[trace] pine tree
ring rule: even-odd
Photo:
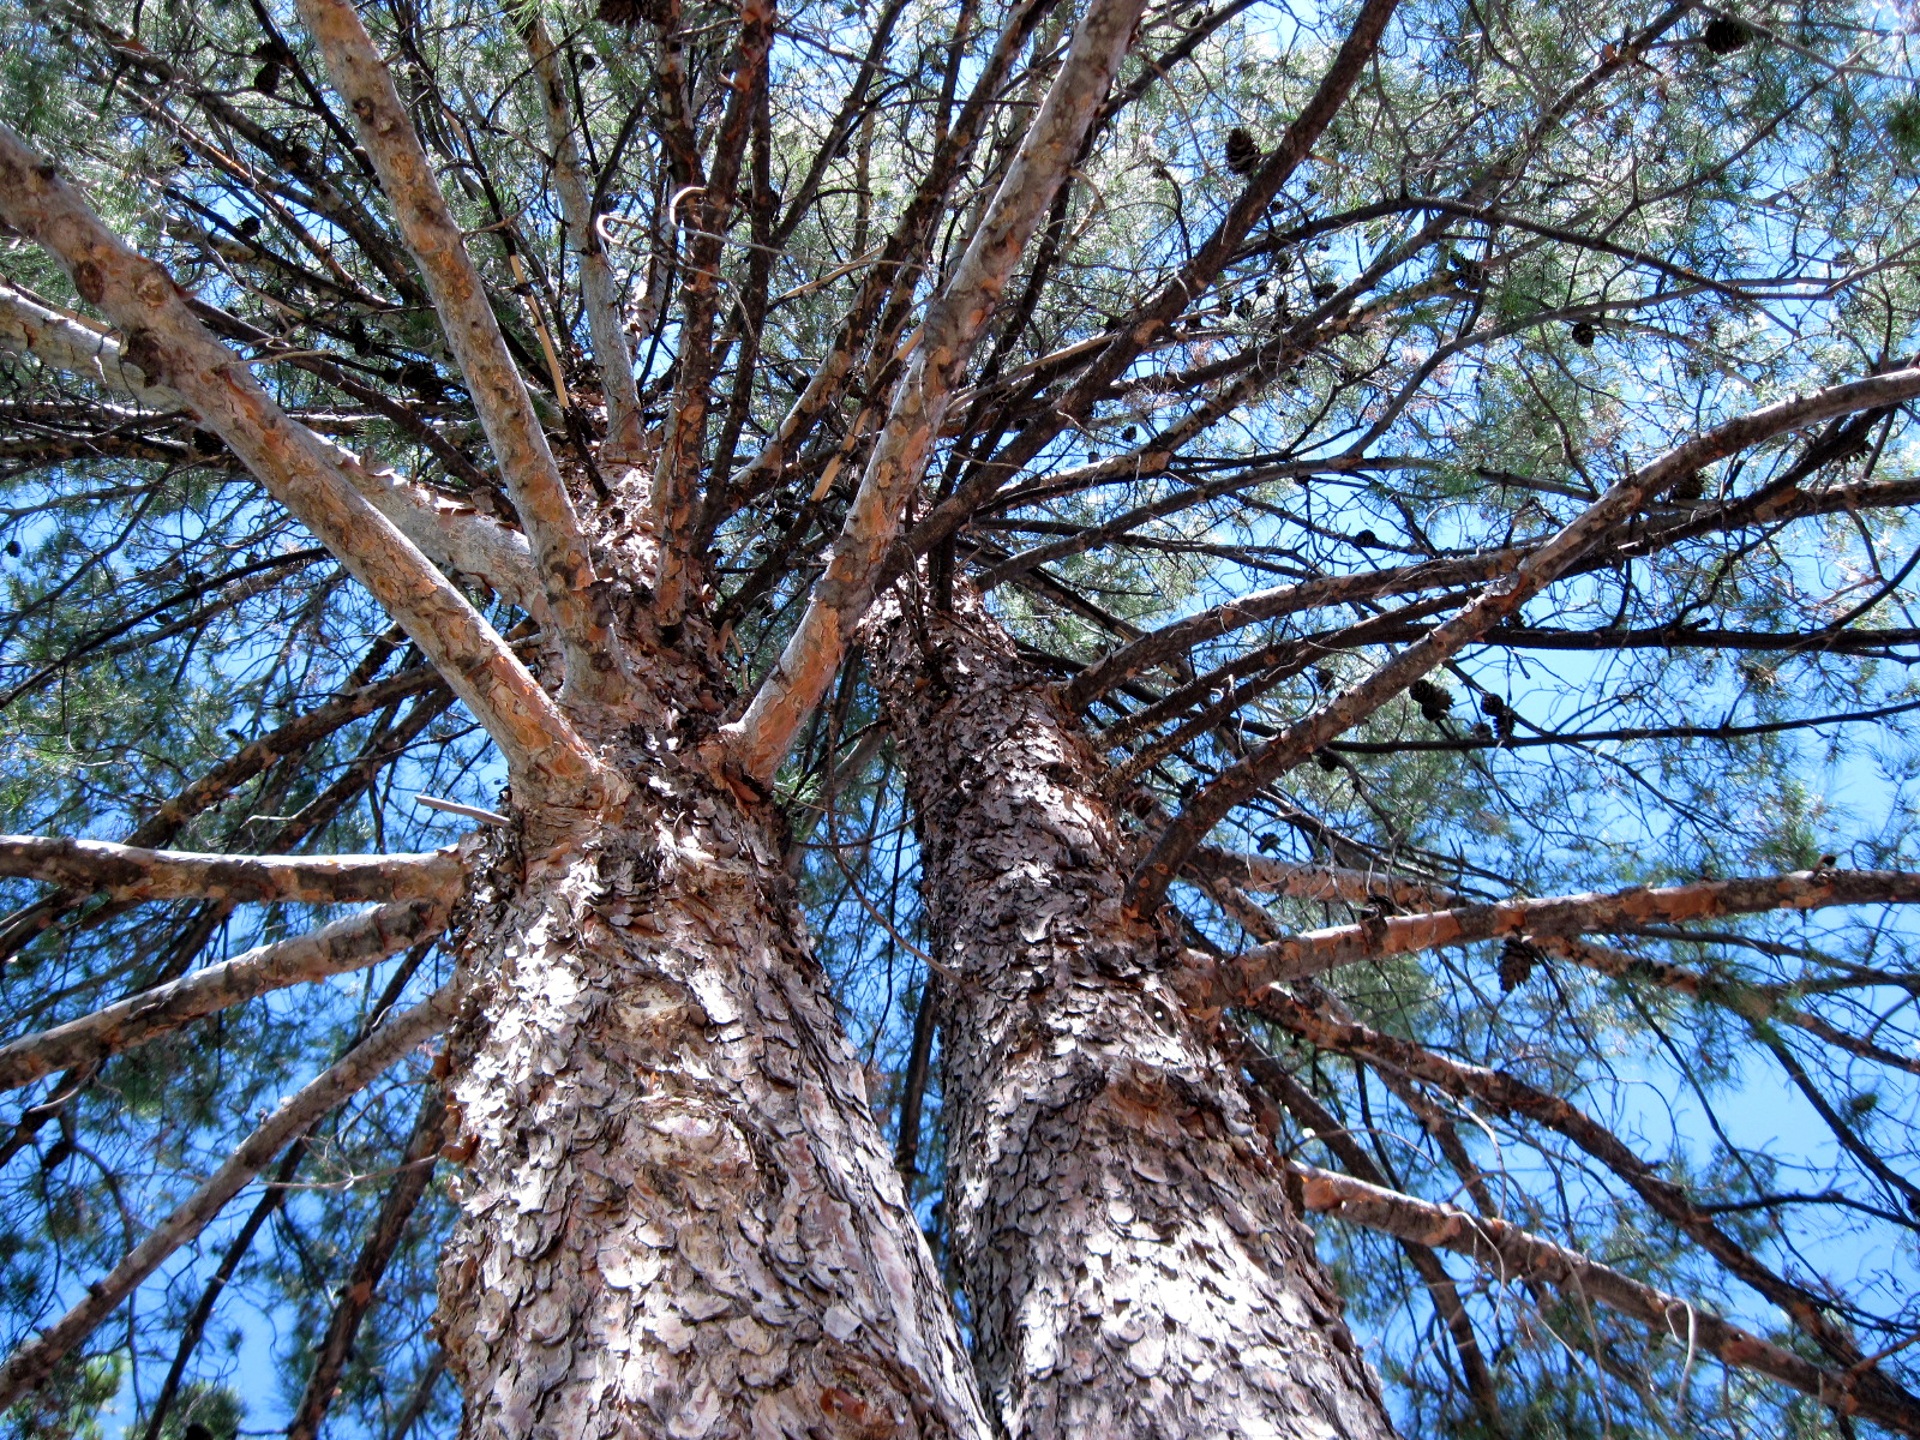
[[[1915,317],[1908,58],[1884,13],[1840,3],[1748,13],[1372,1],[1304,20],[1227,4],[838,5],[298,3],[55,0],[0,18],[0,436],[5,740],[0,1078],[20,1099],[0,1130],[0,1413],[17,1434],[94,1434],[126,1386],[142,1436],[224,1435],[284,1411],[292,1433],[531,1435],[1379,1435],[1893,1430],[1918,1435],[1906,1262],[1915,1222],[1912,972],[1897,908],[1920,898],[1906,796]],[[233,1374],[249,1306],[285,1329],[277,1397]],[[1729,1115],[1759,1095],[1818,1130],[1798,1155]]]

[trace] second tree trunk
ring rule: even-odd
[[[925,896],[938,959],[952,974],[942,985],[947,1219],[973,1326],[977,1368],[992,1421],[1009,1437],[1383,1437],[1393,1434],[1374,1379],[1342,1322],[1340,1304],[1287,1197],[1281,1167],[1230,1071],[1163,981],[1176,949],[1159,929],[1128,917],[1120,901],[1130,858],[1111,810],[1093,794],[1099,767],[1079,725],[970,591],[945,611],[892,597],[868,626],[868,653],[917,809]]]

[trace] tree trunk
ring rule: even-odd
[[[654,732],[649,744],[626,743],[635,790],[623,823],[524,858],[503,842],[466,925],[463,955],[486,985],[468,1029],[456,1036],[453,1085],[462,1218],[443,1264],[441,1326],[445,1350],[467,1396],[465,1437],[739,1436],[983,1437],[986,1431],[949,1301],[870,1113],[861,1070],[837,1021],[785,878],[771,806],[743,801],[692,749]]]
[[[948,1222],[974,1329],[976,1364],[991,1419],[1008,1437],[1389,1437],[1392,1433],[1377,1386],[1340,1317],[1340,1305],[1286,1196],[1282,1169],[1229,1069],[1162,980],[1177,951],[1167,934],[1128,917],[1120,901],[1131,862],[1110,808],[1093,795],[1099,767],[1077,721],[1048,684],[1029,671],[975,593],[958,586],[950,612],[889,596],[868,626],[868,652],[916,805],[926,899],[938,956],[953,977],[942,985]]]

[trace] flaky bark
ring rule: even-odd
[[[981,1382],[996,1422],[1011,1436],[1391,1435],[1376,1385],[1340,1318],[1340,1307],[1286,1198],[1282,1171],[1230,1073],[1161,977],[1176,953],[1169,938],[1123,911],[1126,854],[1111,812],[1093,797],[1099,766],[1053,689],[1021,665],[1010,642],[968,590],[948,613],[921,611],[890,597],[872,617],[868,647],[917,805],[926,893],[941,962],[951,971],[944,1016],[949,1229],[972,1311]]]
[[[819,969],[807,951],[766,808],[745,809],[712,774],[644,759],[644,802],[582,850],[530,859],[524,880],[502,860],[497,910],[471,933],[466,963],[484,977],[483,1020],[461,1045],[452,1092],[463,1157],[462,1219],[442,1266],[442,1343],[468,1398],[464,1436],[485,1440],[530,1436],[919,1436],[982,1440],[986,1433],[951,1307],[868,1108],[862,1071],[839,1026]]]

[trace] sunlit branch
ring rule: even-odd
[[[728,729],[732,751],[744,770],[762,783],[769,781],[800,725],[824,693],[852,639],[852,629],[871,601],[885,554],[897,534],[906,500],[918,483],[958,381],[1035,227],[1065,175],[1130,42],[1143,0],[1094,0],[1076,29],[1067,57],[947,286],[929,309],[835,546],[827,572],[816,583],[792,637],[739,721]]]
[[[811,370],[806,385],[759,452],[728,482],[729,495],[742,500],[780,479],[781,472],[821,418],[844,393],[862,347],[886,347],[877,353],[891,354],[897,342],[892,322],[876,336],[874,327],[890,297],[911,296],[919,281],[933,227],[985,123],[994,116],[993,102],[1037,21],[1059,0],[1023,0],[1008,17],[964,107],[936,151],[913,197],[873,261],[823,360]],[[910,312],[905,304],[887,306],[902,325]]]
[[[390,521],[444,571],[478,578],[532,614],[545,615],[545,599],[533,571],[530,551],[524,537],[471,508],[399,476],[389,469],[376,469],[340,446],[318,440],[337,469]],[[119,340],[0,282],[0,348],[32,356],[45,365],[94,380],[161,413],[193,411],[186,399],[172,388],[151,383],[139,368],[125,360]]]
[[[299,10],[320,49],[334,83],[354,113],[357,131],[375,167],[399,228],[419,267],[450,349],[465,378],[476,410],[533,548],[566,657],[566,686],[581,696],[596,696],[619,684],[620,651],[611,632],[607,598],[598,590],[588,545],[521,374],[508,351],[484,283],[467,252],[462,232],[452,217],[388,69],[349,0],[300,0]]]
[[[1249,951],[1220,966],[1193,969],[1180,983],[1189,1003],[1208,1009],[1244,1002],[1269,986],[1296,982],[1363,960],[1503,937],[1571,935],[1614,932],[1652,923],[1676,923],[1732,915],[1853,905],[1920,903],[1920,873],[1817,870],[1659,888],[1636,887],[1618,892],[1500,901],[1411,915],[1379,916],[1361,923],[1299,933]]]
[[[1386,1189],[1386,1180],[1359,1142],[1283,1067],[1238,1031],[1228,1028],[1227,1045],[1231,1055],[1312,1137],[1328,1147],[1349,1172],[1369,1183]],[[1399,1240],[1404,1253],[1428,1291],[1452,1341],[1474,1406],[1486,1417],[1497,1417],[1499,1408],[1496,1388],[1471,1320],[1452,1278],[1428,1242],[1403,1237]]]
[[[451,901],[465,880],[462,860],[453,849],[413,854],[326,856],[205,854],[141,848],[83,839],[0,835],[0,875],[35,879],[80,892],[100,892],[131,900],[215,899],[232,903],[299,903],[322,904],[416,900]]]
[[[908,547],[918,555],[956,531],[998,489],[1003,480],[1037,456],[1065,426],[1081,421],[1145,348],[1197,298],[1209,288],[1339,112],[1375,52],[1400,0],[1366,0],[1315,92],[1256,171],[1216,228],[1182,268],[1128,315],[1117,335],[1086,367],[1040,422],[1024,428],[1006,451],[980,467],[976,475],[913,527]]]
[[[698,485],[715,362],[713,330],[719,302],[719,262],[737,198],[747,131],[773,36],[773,0],[742,0],[727,104],[715,138],[712,166],[696,187],[689,183],[670,202],[676,211],[666,217],[669,227],[686,227],[691,233],[676,349],[677,380],[654,468],[650,501],[660,544],[654,603],[660,625],[670,628],[682,623],[696,572]]]
[[[306,525],[410,634],[493,736],[528,789],[573,804],[593,803],[602,783],[597,765],[560,710],[474,608],[429,561],[345,480],[317,439],[290,421],[231,352],[210,337],[192,314],[183,294],[164,270],[129,249],[107,230],[70,185],[4,127],[0,127],[0,216],[53,252],[66,265],[82,298],[100,305],[127,335],[126,357],[151,378],[161,379],[188,399],[202,423],[216,431],[272,493]]]
[[[169,984],[137,994],[65,1024],[0,1045],[0,1089],[16,1088],[59,1068],[71,1068],[146,1043],[196,1020],[270,991],[365,968],[439,931],[446,923],[450,909],[442,899],[394,902],[370,913],[355,915],[296,938],[259,947],[222,963],[207,966]]]
[[[1500,1281],[1538,1279],[1572,1296],[1593,1301],[1651,1328],[1682,1352],[1710,1354],[1725,1365],[1766,1375],[1813,1396],[1842,1415],[1859,1415],[1909,1435],[1920,1434],[1920,1416],[1904,1399],[1888,1395],[1875,1374],[1823,1368],[1759,1337],[1693,1303],[1658,1290],[1498,1218],[1475,1215],[1452,1206],[1416,1199],[1363,1180],[1297,1163],[1304,1209],[1387,1234],[1403,1242],[1448,1250],[1469,1257]]]
[[[190,1242],[293,1136],[368,1084],[411,1050],[451,1024],[462,993],[456,982],[396,1018],[283,1103],[239,1145],[231,1157],[165,1220],[148,1233],[110,1273],[89,1285],[83,1300],[0,1363],[0,1408],[6,1408],[47,1379],[59,1361],[79,1344],[173,1253]]]
[[[561,201],[568,245],[575,255],[596,368],[600,376],[607,413],[607,436],[601,451],[607,461],[636,459],[642,441],[637,390],[633,375],[633,361],[624,332],[618,284],[596,224],[590,175],[580,154],[565,81],[553,42],[536,13],[525,31],[543,103],[555,190]]]

